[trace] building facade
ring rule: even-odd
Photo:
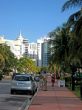
[[[19,58],[23,57],[23,56],[25,52],[25,45],[23,43],[23,39],[24,39],[21,35],[21,33],[17,38],[16,40],[9,40],[5,39],[2,35],[0,38],[0,44],[3,43],[9,46],[12,53],[14,53],[15,57],[19,59]]]
[[[44,37],[37,40],[37,43],[29,43],[27,38],[26,40],[21,34],[21,31],[20,33],[16,40],[9,40],[4,38],[4,36],[0,36],[0,44],[5,44],[11,47],[10,48],[10,49],[13,54],[14,52],[15,57],[19,59],[25,55],[26,56],[30,58],[34,61],[35,61],[35,64],[40,67],[44,66],[48,66],[49,51],[48,46],[49,48],[49,42],[48,44],[49,38],[48,37]]]
[[[36,66],[37,64],[37,43],[29,43],[28,48],[28,56],[34,61],[35,61]]]
[[[48,66],[48,62],[50,61],[48,61],[50,53],[49,50],[49,46],[48,39],[46,42],[45,40],[42,44],[42,66],[44,67]]]
[[[44,66],[48,66],[48,62],[49,54],[49,38],[48,37],[44,37],[38,40],[37,41],[37,66],[42,66],[40,67]]]

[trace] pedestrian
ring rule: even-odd
[[[51,75],[51,79],[52,87],[54,87],[55,79],[55,73],[52,73]]]
[[[39,80],[40,89],[43,90],[43,76],[44,75],[40,74],[40,82]]]
[[[40,77],[40,87],[41,89],[46,91],[47,89],[47,75],[46,71],[42,71]]]
[[[45,70],[43,76],[44,85],[43,88],[44,86],[43,90],[46,91],[47,91],[47,74]]]

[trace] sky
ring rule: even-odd
[[[63,5],[67,0],[0,0],[0,35],[4,35],[5,39],[14,40],[19,36],[20,30],[24,38],[29,40],[29,42],[36,42],[36,40],[42,37],[47,35],[47,34],[55,29],[59,26],[60,26],[65,22],[67,21],[70,15],[74,13],[74,12],[79,9],[74,8],[67,10],[63,12],[62,13],[61,9]]]

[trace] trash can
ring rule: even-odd
[[[80,88],[80,97],[82,100],[82,83],[81,81]]]

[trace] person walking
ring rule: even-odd
[[[45,70],[44,73],[43,77],[44,83],[44,89],[42,90],[47,91],[47,74]]]
[[[54,87],[55,79],[55,73],[52,73],[51,75],[51,79],[52,87]]]
[[[43,76],[40,72],[40,82],[39,80],[40,89],[43,90],[43,81],[44,83],[43,78]]]
[[[41,89],[45,91],[47,90],[47,72],[46,71],[42,71],[41,74]]]

